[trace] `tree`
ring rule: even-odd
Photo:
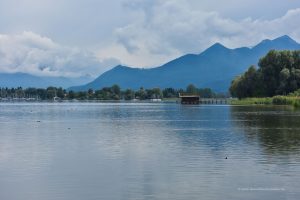
[[[54,87],[48,87],[46,91],[47,91],[47,99],[52,100],[53,100],[53,99],[56,95],[56,88]]]
[[[189,84],[186,89],[186,92],[192,94],[196,94],[198,92],[196,87],[192,84]]]
[[[62,99],[65,97],[65,92],[61,87],[59,88],[58,88],[56,92],[56,96]]]
[[[271,50],[266,56],[262,57],[259,61],[259,68],[257,71],[253,65],[242,75],[233,80],[231,85],[230,90],[231,95],[237,97],[241,98],[248,97],[270,97],[276,95],[285,95],[290,93],[296,90],[300,87],[300,51],[279,51]]]
[[[38,97],[42,100],[46,100],[47,98],[47,91],[44,89],[40,89],[42,88],[38,89],[37,88],[37,93]]]
[[[120,96],[121,92],[121,90],[119,86],[115,84],[115,86],[114,84],[111,88],[112,93],[116,95]]]
[[[76,95],[74,91],[69,91],[68,94],[68,99],[75,99],[76,97]]]
[[[178,92],[173,88],[165,88],[162,92],[164,98],[171,98],[178,97]]]
[[[260,74],[257,71],[255,67],[256,66],[250,66],[246,72],[243,75],[239,76],[235,79],[233,81],[231,85],[230,89],[229,89],[233,97],[234,96],[240,98],[250,97],[261,96],[262,94],[263,86],[261,86],[260,78]],[[261,87],[261,89],[258,88]]]
[[[76,96],[77,96],[78,99],[82,100],[86,100],[88,97],[88,95],[86,91],[79,91]]]
[[[135,98],[135,94],[133,90],[129,89],[127,89],[126,91],[125,89],[124,95],[124,99],[127,100],[131,100]]]
[[[147,96],[147,94],[143,87],[141,87],[135,94],[136,98],[140,99],[141,100],[145,100]]]
[[[213,91],[209,88],[204,88],[202,89],[198,89],[198,91],[199,95],[203,98],[212,98],[216,96]]]
[[[162,93],[160,89],[161,88],[154,88],[152,89],[153,93],[153,94],[151,98],[158,99],[162,98]]]

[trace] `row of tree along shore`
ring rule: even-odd
[[[296,107],[300,107],[300,51],[279,51],[271,50],[268,54],[259,60],[258,69],[254,66],[250,66],[248,70],[242,75],[235,78],[231,83],[230,92],[233,97],[236,97],[240,100],[233,100],[231,104],[241,104],[245,105],[252,104],[262,104],[285,105],[292,105]]]
[[[224,94],[218,94],[214,93],[211,89],[207,88],[198,88],[191,84],[185,89],[166,88],[162,90],[158,88],[149,89],[145,89],[142,87],[138,90],[134,90],[130,89],[122,90],[118,85],[114,85],[110,87],[105,87],[101,89],[95,91],[91,89],[87,91],[81,91],[77,92],[73,91],[68,91],[62,88],[50,87],[46,89],[40,88],[28,88],[24,89],[20,87],[16,88],[0,88],[0,99],[5,100],[46,100],[51,101],[55,99],[64,100],[127,100],[131,100],[135,99],[142,100],[159,99],[163,99],[178,98],[179,93],[183,93],[198,94],[204,98],[211,98],[224,97]]]

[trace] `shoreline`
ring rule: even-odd
[[[163,99],[159,101],[149,100],[74,100],[61,100],[57,101],[49,100],[31,100],[21,99],[17,99],[1,100],[0,98],[0,103],[179,103],[179,100],[173,99]]]
[[[229,104],[232,105],[248,106],[255,105],[259,106],[260,105],[280,106],[291,106],[297,108],[299,108],[300,106],[300,97],[294,96],[275,96],[273,97],[256,97],[240,99],[231,100]]]

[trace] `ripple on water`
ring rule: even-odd
[[[111,104],[96,103],[30,104],[0,104],[0,199],[30,199],[35,200],[46,199],[113,199],[256,199],[299,199],[300,171],[300,112],[281,108],[213,106],[183,106],[176,104]],[[238,188],[269,188],[282,187],[285,191],[243,191]]]

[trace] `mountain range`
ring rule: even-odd
[[[134,68],[119,65],[101,75],[93,81],[87,84],[69,88],[69,90],[80,91],[91,88],[95,90],[100,88],[117,84],[123,89],[129,88],[133,89],[137,89],[141,87],[148,88],[155,88],[153,87],[166,88],[170,87],[177,88],[185,88],[189,84],[193,84],[198,87],[205,88],[210,88],[218,92],[227,92],[233,78],[241,74],[251,65],[257,65],[259,59],[272,49],[279,50],[300,50],[300,44],[286,35],[272,40],[264,40],[252,48],[246,47],[231,49],[226,47],[219,43],[213,45],[201,53],[199,54],[187,54],[158,67],[148,69]]]
[[[278,50],[300,50],[300,44],[286,35],[272,40],[264,40],[258,44],[250,48],[246,47],[231,49],[226,47],[218,42],[199,54],[187,54],[164,64],[162,66],[151,68],[135,68],[119,65],[104,73],[94,80],[91,77],[85,76],[77,78],[57,77],[44,77],[36,76],[24,73],[15,73],[11,74],[5,73],[0,73],[0,87],[34,87],[45,88],[49,86],[53,86],[67,88],[70,90],[79,91],[87,90],[91,88],[95,90],[110,86],[117,84],[123,89],[131,88],[136,90],[141,87],[148,88],[166,88],[170,87],[177,88],[185,88],[189,84],[193,84],[200,88],[210,88],[217,92],[227,92],[233,78],[243,73],[251,65],[257,65],[259,58],[265,55],[268,51],[273,49]]]

